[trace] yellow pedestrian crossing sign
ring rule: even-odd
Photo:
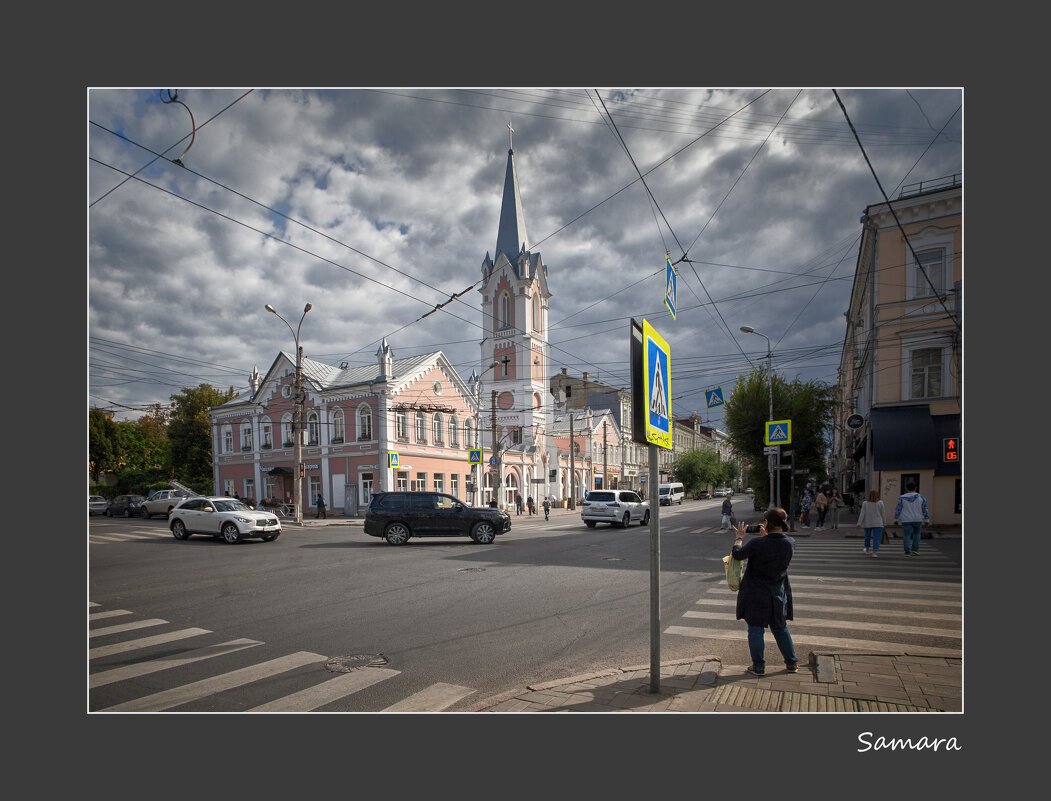
[[[706,404],[709,409],[720,405],[724,405],[725,403],[722,392],[722,387],[718,387],[712,390],[706,391]]]
[[[480,449],[469,449],[469,464],[481,464],[482,460],[482,453]]]
[[[791,420],[782,420],[778,421],[767,421],[765,425],[765,435],[764,442],[767,446],[791,444]]]
[[[673,448],[671,396],[670,389],[670,348],[667,343],[647,321],[643,319],[643,363],[645,370],[644,395],[646,438],[648,442],[669,450]]]
[[[395,452],[391,452],[388,454],[389,464],[389,468],[397,468],[399,465],[399,453]]]

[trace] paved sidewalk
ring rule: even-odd
[[[962,664],[959,658],[911,655],[906,652],[856,653],[812,652],[810,664],[802,664],[794,675],[769,663],[764,677],[747,674],[745,665],[723,665],[718,656],[703,656],[661,664],[658,694],[651,693],[649,665],[639,666],[533,685],[486,701],[465,711],[476,712],[835,712],[962,712]]]

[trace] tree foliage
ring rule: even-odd
[[[807,470],[821,482],[827,475],[827,434],[833,422],[835,407],[835,388],[825,382],[796,380],[789,382],[775,373],[772,378],[774,420],[791,420],[792,442],[781,450],[794,450],[794,467]],[[731,443],[739,458],[749,463],[748,477],[755,494],[757,508],[767,506],[770,499],[767,457],[763,453],[766,423],[769,419],[770,395],[769,373],[763,368],[754,368],[750,374],[739,377],[725,408],[725,423]],[[784,482],[791,476],[784,470],[781,498],[783,503],[790,503]]]
[[[171,462],[177,480],[199,491],[211,491],[213,483],[211,423],[207,413],[208,408],[222,404],[231,399],[235,393],[232,387],[225,392],[203,383],[194,388],[184,388],[180,393],[170,396],[173,404],[170,420],[167,429],[171,452]]]
[[[683,483],[686,494],[695,494],[701,490],[726,485],[732,482],[736,477],[738,469],[734,461],[722,461],[717,452],[704,449],[692,449],[683,453],[675,462],[674,473],[676,480]]]

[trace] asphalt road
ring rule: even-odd
[[[456,711],[530,683],[650,661],[650,536],[647,527],[587,529],[576,516],[514,516],[512,531],[487,547],[462,539],[420,539],[396,548],[362,533],[360,523],[288,530],[274,543],[251,541],[234,546],[199,536],[180,543],[167,532],[165,520],[89,520],[90,636],[90,710],[161,706],[181,711],[241,711],[291,698],[298,703],[325,684],[333,689],[309,702],[322,711],[381,711],[416,704],[426,709]],[[748,659],[743,625],[712,604],[724,603],[721,559],[733,541],[727,532],[717,532],[719,500],[661,508],[661,660],[713,653],[736,663]],[[862,583],[856,588],[909,586],[927,580],[917,566],[857,558],[858,540],[800,538],[792,574],[801,573],[800,583],[842,580]],[[915,619],[907,607],[889,604],[878,637],[954,646],[904,622]],[[845,622],[842,635],[853,635],[849,601],[830,599],[822,608],[847,607],[847,613],[821,613]],[[738,517],[756,516],[747,497],[736,500]],[[792,632],[806,638],[809,630],[801,620]],[[939,575],[952,588],[952,565]],[[952,563],[952,545],[936,543]],[[181,631],[200,632],[165,641]],[[895,578],[905,568],[916,577]],[[863,612],[866,600],[853,593]],[[342,681],[354,691],[336,689]]]

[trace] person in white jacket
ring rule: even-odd
[[[885,508],[883,502],[880,498],[878,490],[873,489],[868,494],[866,499],[862,504],[857,523],[865,531],[864,552],[876,558],[879,549],[886,524],[885,517]]]
[[[916,483],[911,481],[906,486],[906,492],[900,496],[894,514],[894,524],[901,522],[903,530],[904,556],[918,556],[921,537],[921,530],[922,524],[929,524],[929,515],[927,502],[924,496],[918,493]]]

